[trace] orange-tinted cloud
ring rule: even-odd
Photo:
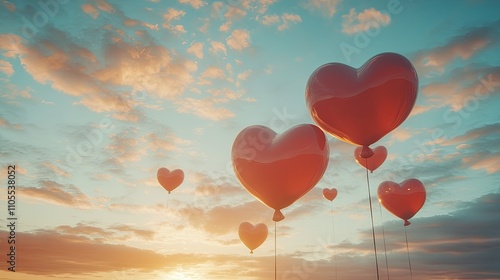
[[[6,0],[2,1],[3,6],[8,10],[11,12],[16,12],[17,9],[14,3],[12,3]]]
[[[179,3],[184,4],[188,4],[192,6],[193,8],[198,9],[208,4],[205,1],[201,0],[179,0]]]
[[[337,11],[337,7],[341,0],[308,0],[302,5],[307,9],[313,11],[319,11],[325,16],[331,18]]]
[[[152,251],[121,245],[107,244],[96,241],[88,237],[64,233],[64,230],[42,230],[32,233],[18,232],[16,237],[19,243],[16,247],[17,259],[17,270],[23,273],[42,275],[80,274],[98,272],[107,272],[126,269],[155,270],[162,268],[165,264],[165,257]],[[6,262],[2,262],[2,270],[6,270]],[[6,236],[6,232],[1,232],[1,236]],[[2,254],[6,251],[2,247]]]
[[[467,60],[485,48],[490,47],[498,43],[498,29],[499,21],[490,25],[471,29],[453,38],[443,45],[429,50],[425,50],[417,53],[413,60],[418,71],[420,73],[438,72],[443,73],[445,68],[457,58],[461,58],[463,60]]]
[[[189,53],[195,55],[197,58],[202,59],[203,59],[204,55],[203,50],[204,44],[200,42],[195,42],[187,49],[187,53]]]
[[[5,75],[10,76],[14,73],[14,70],[11,63],[7,61],[1,60],[0,61],[0,72],[4,73]]]
[[[91,208],[93,205],[91,198],[81,192],[78,188],[73,185],[64,185],[51,181],[40,181],[41,187],[18,187],[25,197],[37,200],[39,200],[44,202],[58,205],[65,206],[80,208]]]
[[[99,16],[99,11],[91,4],[83,4],[81,7],[84,13],[85,13],[91,17],[95,19]]]
[[[367,9],[362,12],[357,13],[353,7],[349,12],[349,14],[343,16],[342,31],[347,34],[351,34],[368,31],[371,28],[380,28],[380,26],[386,26],[390,23],[391,19],[389,15],[384,14],[377,10],[373,8]]]
[[[235,50],[240,51],[249,47],[250,45],[250,34],[248,30],[242,29],[237,29],[232,32],[230,37],[226,40],[227,44],[230,48]]]

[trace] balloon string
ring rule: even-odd
[[[251,277],[253,280],[253,273],[255,260],[254,259],[253,254],[251,254]]]
[[[167,195],[166,206],[166,210],[168,214],[169,200],[170,195]]]
[[[390,280],[389,270],[387,254],[386,244],[384,224],[382,213],[382,207],[380,203],[379,202],[379,207],[381,220],[381,224],[383,237],[384,250],[385,256],[386,267],[387,275],[387,279]]]
[[[276,258],[277,260],[276,247],[276,242],[277,238],[276,240],[277,233],[276,228],[277,228],[276,226],[276,222],[273,224],[275,225],[274,234],[274,268],[275,280],[277,279],[277,265],[276,265],[277,263]]]
[[[333,206],[331,203],[331,214],[332,228],[332,232],[333,238],[332,236],[333,249],[333,253],[334,267],[334,271],[335,279],[337,279],[337,265],[336,260],[335,243],[335,231],[333,210]]]
[[[410,273],[410,278],[413,279],[412,274],[412,269],[410,257],[410,253],[408,243],[407,233],[406,226],[404,228],[405,232],[406,246],[407,247],[408,261]]]
[[[376,243],[374,226],[373,211],[372,206],[371,195],[368,170],[366,167],[366,178],[367,182],[368,194],[370,210],[371,219],[372,231],[373,244],[374,246],[375,260],[376,266],[377,280],[380,280],[378,264],[377,253]],[[369,159],[365,158],[366,164],[367,167],[368,165],[368,160]]]

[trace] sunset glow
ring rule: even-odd
[[[275,279],[290,280],[377,279],[377,260],[380,279],[410,279],[410,261],[413,279],[500,279],[500,55],[500,1],[323,0],[131,0],[0,0],[0,182],[0,279],[87,279],[218,280]],[[363,148],[339,140],[321,126],[320,113],[349,128],[358,118],[368,124],[363,112],[353,117],[345,117],[359,106],[349,101],[369,90],[376,91],[396,79],[408,93],[389,92],[360,99],[359,108],[375,108],[376,119],[392,114],[402,123],[369,147],[378,149],[368,173],[361,165]],[[305,89],[320,91],[327,82],[308,78],[322,65],[335,62],[356,68],[382,53],[394,53],[378,71],[400,67],[397,74],[363,80],[354,69],[332,86],[348,91],[335,106],[311,106]],[[275,211],[263,203],[271,197],[285,218],[274,223]],[[412,102],[411,88],[418,83],[415,106],[404,107]],[[380,184],[385,200],[382,207],[376,194]],[[368,188],[371,193],[373,221],[371,217]],[[282,169],[269,168],[275,161]],[[373,130],[363,125],[363,134]],[[360,83],[351,87],[350,78]]]

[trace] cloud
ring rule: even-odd
[[[243,17],[247,14],[246,11],[236,6],[232,5],[228,5],[227,11],[224,14],[225,17],[228,21],[238,19]]]
[[[280,25],[276,28],[280,31],[282,31],[288,29],[292,23],[298,23],[302,22],[302,18],[297,14],[293,14],[285,13],[280,16],[276,14],[270,15],[265,15],[263,16],[261,21],[260,22],[265,25],[272,25],[280,23]]]
[[[95,0],[98,8],[103,11],[107,13],[113,13],[117,10],[115,8],[104,0]]]
[[[365,32],[371,28],[380,28],[380,26],[386,26],[390,23],[391,19],[389,15],[384,14],[377,10],[373,8],[367,9],[362,12],[357,13],[353,7],[349,12],[349,14],[343,15],[342,32],[349,34],[353,34],[361,32]]]
[[[259,10],[258,8],[258,13],[261,14],[265,13],[271,5],[279,1],[277,0],[259,0],[258,3],[260,6]]]
[[[11,122],[5,118],[1,115],[0,116],[0,127],[11,129],[19,130],[23,128],[22,127],[20,124],[15,124]]]
[[[183,100],[177,102],[177,111],[181,113],[192,113],[202,118],[217,121],[233,118],[235,115],[233,112],[226,108],[218,106],[217,105],[228,101],[224,98],[219,98],[209,97],[202,99],[186,98]]]
[[[500,242],[498,238],[500,231],[500,227],[493,226],[500,217],[500,193],[491,193],[478,198],[470,202],[458,203],[458,209],[445,214],[422,218],[414,217],[410,226],[404,228],[401,220],[384,222],[384,236],[380,226],[375,227],[379,269],[381,278],[386,278],[387,274],[384,263],[383,236],[385,237],[390,279],[404,279],[409,277],[408,259],[405,236],[406,228],[411,259],[414,268],[418,263],[418,270],[413,269],[413,275],[419,279],[454,278],[480,279],[489,278],[494,279],[500,277],[500,271],[496,265],[500,259],[496,252]],[[337,275],[339,279],[348,279],[359,280],[372,278],[375,273],[375,263],[371,227],[360,232],[361,243],[342,242],[334,243],[331,235],[318,237],[315,242],[311,242],[310,249],[298,251],[294,254],[281,255],[283,261],[280,266],[282,273],[287,273],[288,278],[297,278],[322,279],[333,274],[333,267],[337,266]]]
[[[16,12],[16,8],[15,4],[5,0],[3,1],[2,2],[2,3],[6,9],[10,11],[11,12]]]
[[[203,59],[204,56],[203,49],[204,46],[203,43],[199,42],[195,42],[187,49],[187,53],[189,53],[195,55],[197,58],[202,59]]]
[[[466,109],[469,111],[474,111],[492,95],[500,93],[500,67],[496,66],[491,67],[482,65],[470,65],[465,67],[461,67],[451,72],[451,78],[447,81],[434,81],[422,88],[422,94],[430,100],[429,104],[435,104],[427,107],[438,108],[445,106],[450,106],[453,112],[460,111]],[[453,119],[452,114],[447,114],[443,116],[446,120]]]
[[[169,23],[174,20],[178,20],[182,18],[182,17],[187,14],[185,12],[181,10],[177,10],[173,8],[169,8],[165,14],[163,14],[163,19],[168,23]]]
[[[229,21],[225,23],[220,26],[219,31],[224,32],[226,32],[230,30],[232,23],[233,22],[229,22]]]
[[[22,240],[22,245],[16,246],[17,260],[19,263],[30,264],[23,266],[20,272],[29,274],[40,275],[56,275],[69,274],[80,275],[98,272],[109,272],[126,269],[137,269],[150,271],[164,268],[165,262],[165,256],[149,250],[140,249],[124,245],[106,244],[85,236],[70,234],[67,232],[78,233],[78,230],[83,230],[87,233],[102,234],[103,230],[96,228],[85,228],[81,226],[76,228],[76,232],[65,226],[51,230],[40,230],[32,233],[22,232],[17,232],[16,236],[18,240]],[[2,236],[6,236],[7,232],[1,231]],[[171,256],[171,261],[175,260],[175,256]]]
[[[154,238],[155,232],[151,230],[144,229],[131,226],[127,225],[115,225],[108,228],[108,229],[116,231],[116,232],[126,234],[131,233],[135,235],[137,237],[141,239],[145,239],[150,240]]]
[[[435,71],[440,73],[444,73],[444,68],[450,64],[458,58],[463,60],[467,60],[482,50],[495,45],[498,43],[498,28],[500,22],[498,21],[486,26],[471,28],[467,29],[460,33],[461,34],[452,38],[444,45],[431,49],[418,52],[415,56],[413,60],[419,73],[427,73]]]
[[[227,54],[227,50],[225,45],[224,44],[224,43],[216,41],[210,41],[210,52],[214,54],[221,53],[222,53],[225,55]]]
[[[215,66],[209,66],[201,75],[202,78],[217,79],[224,79],[225,77],[224,70]]]
[[[319,11],[325,16],[331,18],[336,13],[338,4],[342,1],[340,0],[307,0],[303,2],[303,6],[307,9],[313,11]]]
[[[194,194],[200,196],[204,196],[213,201],[219,201],[223,198],[221,197],[236,196],[247,193],[242,186],[237,185],[232,182],[228,181],[228,179],[223,177],[219,178],[214,178],[204,173],[198,172],[193,174],[191,179],[197,184],[194,190]]]
[[[123,24],[128,27],[130,27],[141,26],[146,27],[152,30],[159,30],[158,24],[154,24],[154,25],[149,23],[134,19],[129,18],[125,18]]]
[[[91,4],[83,4],[81,7],[83,12],[88,15],[94,19],[96,19],[99,15],[99,11]]]
[[[237,75],[237,79],[239,80],[243,80],[243,81],[248,79],[248,78],[253,72],[253,71],[249,69],[250,70],[247,70]]]
[[[16,274],[19,279],[29,279],[62,278],[85,279],[97,277],[108,279],[120,279],[130,277],[137,279],[148,279],[165,278],[167,274],[171,277],[176,277],[179,270],[189,267],[191,272],[197,273],[199,271],[204,275],[204,279],[222,279],[226,274],[237,278],[248,277],[252,274],[252,270],[234,266],[234,262],[242,264],[246,267],[250,267],[250,259],[247,255],[249,251],[240,243],[240,254],[193,254],[183,253],[161,254],[154,251],[121,244],[105,243],[99,238],[67,233],[56,229],[40,230],[32,232],[17,232],[16,237],[22,241],[22,245],[16,246],[16,261],[25,265],[19,267]],[[273,256],[255,257],[252,263],[257,266],[262,268],[263,272],[255,271],[252,276],[267,279],[269,274],[273,269]],[[13,273],[6,270],[8,263],[2,262],[2,273]],[[9,232],[0,231],[0,236],[7,237]],[[0,274],[1,277],[13,277],[6,274]],[[232,242],[230,246],[241,242]],[[102,230],[108,233],[110,229]]]
[[[91,198],[81,192],[78,188],[73,185],[64,185],[57,183],[53,181],[40,181],[41,187],[18,187],[23,194],[23,195],[32,199],[43,201],[47,203],[64,206],[87,209],[92,207],[93,204]]]
[[[10,62],[2,60],[0,60],[0,71],[9,77],[10,76],[14,73],[14,70],[12,64]]]
[[[188,4],[192,6],[193,8],[198,9],[208,4],[207,3],[207,2],[200,0],[179,0],[179,3],[184,4]]]
[[[280,22],[280,16],[276,14],[272,14],[274,15],[264,15],[262,18],[261,23],[265,25],[269,25],[278,24],[276,23]]]
[[[240,51],[250,46],[250,35],[248,31],[244,29],[237,29],[232,32],[230,37],[226,40],[228,46],[232,49]]]
[[[47,28],[46,38],[38,38],[39,44],[25,45],[20,37],[13,35],[1,35],[0,49],[7,51],[9,55],[18,57],[28,73],[37,81],[43,84],[49,83],[53,88],[67,94],[81,99],[74,104],[80,104],[95,112],[112,112],[114,117],[122,120],[137,121],[141,118],[140,107],[144,105],[138,100],[133,98],[136,93],[147,91],[152,97],[167,98],[171,99],[182,94],[192,79],[191,73],[196,71],[196,64],[179,56],[174,57],[163,47],[155,44],[151,41],[141,39],[142,42],[148,42],[148,45],[133,43],[128,43],[124,41],[105,42],[102,47],[105,59],[97,63],[97,56],[88,49],[73,43],[66,33],[55,29]],[[15,49],[9,41],[17,43]],[[128,92],[123,90],[123,86],[128,88]],[[140,36],[145,36],[142,32]]]
[[[286,13],[281,16],[281,19],[283,23],[279,26],[278,25],[278,30],[281,31],[289,28],[290,24],[293,23],[297,23],[302,22],[300,15],[294,14],[290,14]]]
[[[141,144],[141,139],[137,130],[138,129],[128,128],[130,129],[125,129],[115,134],[110,135],[111,143],[106,146],[105,150],[108,155],[107,164],[109,164],[115,168],[119,168],[130,162],[136,162],[142,159],[146,153],[144,149]]]
[[[468,157],[463,157],[462,162],[465,166],[469,166],[471,169],[478,170],[485,170],[489,174],[500,172],[500,164],[498,160],[500,156],[500,152],[484,152],[480,153],[476,153],[475,155]]]
[[[186,15],[186,12],[185,12],[181,10],[177,10],[173,8],[169,8],[165,14],[163,14],[163,16],[164,22],[162,26],[167,29],[171,30],[173,32],[178,34],[182,33],[186,33],[186,31],[183,25],[172,25],[172,21],[181,19],[182,17]]]
[[[410,131],[401,127],[398,128],[391,132],[390,136],[392,141],[393,140],[396,141],[401,142],[405,141],[411,138],[412,135]]]
[[[155,152],[160,151],[173,151],[179,148],[180,145],[184,145],[189,143],[189,141],[183,139],[178,137],[169,129],[166,129],[161,132],[151,132],[146,134],[143,138],[144,142],[148,143],[148,150],[155,151]]]
[[[261,203],[256,201],[246,203],[237,205],[230,205],[216,206],[208,210],[194,206],[179,209],[179,214],[183,216],[190,225],[195,228],[201,229],[209,234],[218,235],[225,235],[231,232],[235,232],[241,221],[245,221],[250,220],[256,223],[262,222],[268,220],[272,215],[272,210]]]
[[[461,152],[456,156],[461,158],[462,167],[465,168],[469,167],[474,170],[484,170],[489,174],[495,173],[500,171],[500,165],[498,162],[498,158],[500,155],[500,146],[495,144],[500,137],[500,123],[494,123],[470,130],[461,135],[452,138],[448,138],[445,136],[430,144],[438,145],[444,147],[451,146],[455,146],[455,148]]]
[[[62,176],[68,178],[72,176],[67,172],[68,171],[63,170],[58,166],[52,163],[48,162],[43,162],[41,165],[46,168],[55,173],[59,176]]]
[[[439,141],[441,146],[457,145],[469,142],[476,140],[483,140],[481,138],[500,137],[499,133],[500,129],[500,123],[496,123],[494,124],[488,124],[484,126],[466,131],[464,134],[448,139],[443,139],[443,141]]]

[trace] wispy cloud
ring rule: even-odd
[[[222,53],[225,55],[227,54],[227,50],[225,45],[224,44],[224,43],[216,41],[210,41],[210,52],[214,54],[221,53]]]
[[[198,9],[208,4],[206,2],[202,0],[177,0],[182,4],[187,4],[191,6],[196,9]]]
[[[83,12],[91,17],[95,19],[99,16],[99,12],[94,5],[90,4],[86,3],[88,4],[83,4],[81,7]]]
[[[189,53],[195,55],[197,58],[202,59],[203,59],[204,55],[203,50],[204,44],[200,42],[195,42],[187,49],[187,53]]]
[[[319,12],[325,16],[329,18],[333,17],[337,11],[337,7],[341,2],[341,0],[305,0],[303,3],[304,8],[305,8],[312,11]]]
[[[453,111],[459,111],[467,107],[472,108],[479,105],[491,95],[500,93],[500,67],[496,66],[493,67],[481,65],[471,65],[463,67],[451,72],[451,78],[447,81],[434,81],[422,88],[423,95],[427,97],[432,105],[426,107],[437,108],[445,106],[450,106]]]
[[[445,68],[456,59],[459,58],[463,60],[467,60],[486,48],[498,44],[498,27],[500,24],[498,21],[482,27],[469,28],[459,35],[452,38],[445,44],[429,50],[424,50],[417,53],[413,60],[419,72],[424,73],[435,72],[444,73]]]
[[[242,29],[237,29],[232,32],[230,37],[226,40],[227,44],[230,48],[235,50],[240,51],[249,47],[250,45],[250,34],[248,30]]]
[[[4,73],[5,75],[10,76],[14,73],[14,70],[12,64],[10,62],[2,60],[0,60],[0,72]]]
[[[87,209],[88,208],[92,208],[93,204],[92,199],[80,191],[76,186],[72,185],[64,185],[57,183],[53,181],[40,181],[40,187],[19,187],[25,196],[33,199],[42,201],[48,203],[64,206]]]
[[[267,25],[272,25],[279,24],[277,28],[280,32],[289,28],[291,24],[296,24],[302,22],[302,19],[300,15],[296,14],[285,13],[280,16],[276,14],[268,15],[264,15],[260,21],[262,24]]]
[[[391,21],[391,17],[373,8],[367,9],[360,13],[356,13],[356,11],[353,7],[349,12],[349,14],[343,15],[342,31],[347,34],[353,34],[361,32],[365,32],[371,28],[380,28],[380,26],[387,26]]]

